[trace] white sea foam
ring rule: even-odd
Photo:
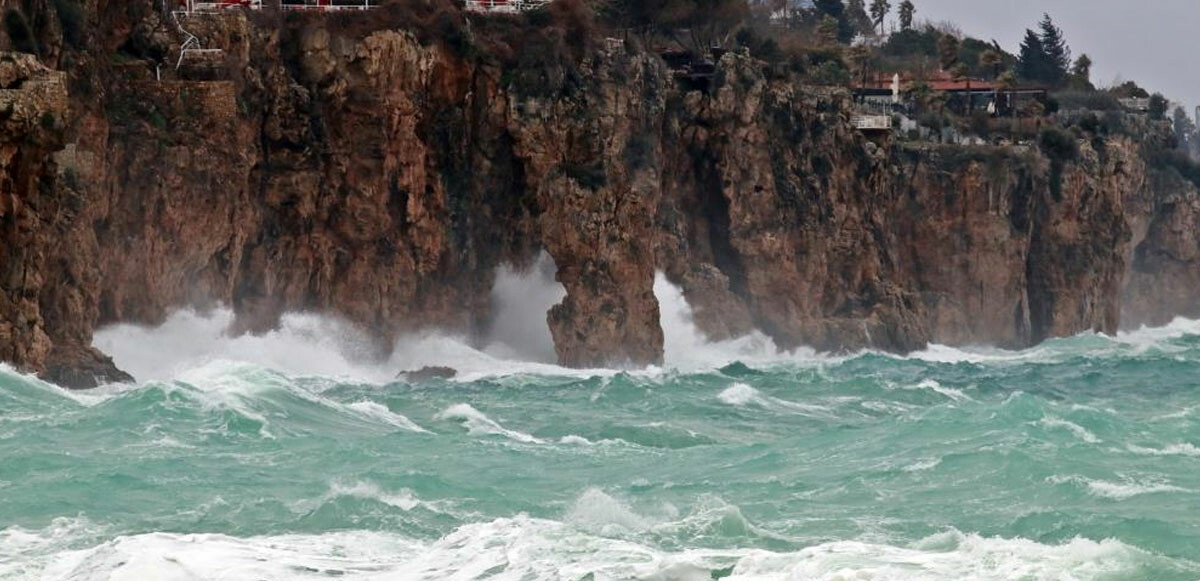
[[[718,399],[724,403],[735,406],[743,406],[760,401],[762,397],[761,393],[757,390],[744,383],[736,383],[724,390],[718,395]]]
[[[1150,327],[1144,326],[1139,329],[1119,332],[1116,337],[1116,341],[1139,347],[1144,347],[1160,346],[1164,343],[1184,337],[1200,335],[1200,320],[1194,320],[1178,317],[1166,325],[1158,327]]]
[[[385,361],[378,360],[363,334],[350,325],[335,318],[308,314],[289,314],[284,316],[279,329],[260,336],[246,335],[230,338],[227,331],[234,317],[229,309],[217,309],[203,314],[188,310],[177,311],[161,326],[154,328],[120,325],[98,330],[93,345],[113,356],[116,364],[143,382],[177,379],[193,370],[216,364],[249,364],[293,377],[318,377],[380,385],[393,382],[399,372],[433,366],[453,368],[458,372],[457,381],[473,381],[484,378],[518,375],[581,377],[617,374],[619,370],[603,369],[581,370],[563,368],[552,364],[521,359],[521,351],[495,341],[485,350],[475,349],[465,338],[434,332],[401,336]],[[531,320],[530,325],[545,325]],[[96,398],[89,394],[79,398]],[[125,386],[107,389],[129,389]]]
[[[722,341],[710,341],[694,322],[694,314],[681,289],[670,282],[663,273],[657,273],[653,290],[660,305],[660,321],[664,335],[664,360],[667,368],[688,372],[714,369],[736,362],[752,365],[767,365],[784,363],[816,365],[843,359],[817,354],[813,350],[803,348],[790,352],[781,352],[770,338],[758,331],[753,332],[743,337]]]
[[[1177,456],[1200,457],[1200,448],[1190,443],[1185,442],[1168,445],[1162,448],[1152,448],[1130,445],[1127,448],[1130,452],[1141,455],[1160,456]]]
[[[939,457],[920,460],[906,466],[901,470],[911,473],[920,472],[930,470],[939,466],[942,462],[942,458]]]
[[[1101,442],[1101,439],[1085,428],[1073,422],[1060,418],[1051,416],[1047,416],[1038,421],[1038,425],[1046,428],[1053,429],[1057,428],[1061,429],[1065,429],[1084,442],[1095,444]]]
[[[404,415],[393,412],[386,406],[372,401],[360,401],[345,405],[349,409],[354,411],[365,417],[376,420],[406,430],[419,433],[431,433],[414,422]]]
[[[900,389],[909,390],[928,390],[939,394],[957,402],[973,401],[964,392],[958,389],[945,387],[935,380],[931,379],[925,379],[917,384],[909,386],[901,386]]]
[[[765,395],[758,390],[744,383],[735,383],[718,394],[718,398],[721,402],[731,406],[740,407],[754,406],[773,411],[823,417],[833,417],[831,410],[823,406],[797,403]]]
[[[300,500],[290,504],[291,510],[298,514],[308,513],[336,500],[346,498],[374,501],[409,513],[418,508],[432,512],[445,513],[449,511],[449,503],[442,501],[428,501],[420,499],[414,492],[408,489],[387,490],[375,482],[368,480],[347,481],[343,480],[335,480],[330,483],[327,491],[321,496],[316,498]]]
[[[597,488],[590,488],[577,498],[565,517],[565,521],[581,529],[608,535],[616,534],[621,531],[640,531],[648,529],[654,522],[636,513],[623,503]]]
[[[259,336],[247,335],[232,337],[227,334],[235,315],[228,309],[216,309],[203,313],[190,310],[177,311],[156,329],[123,324],[99,330],[93,344],[113,356],[117,364],[142,381],[165,381],[212,362],[224,360],[249,363],[292,376],[317,376],[377,384],[392,382],[398,372],[432,366],[456,368],[459,381],[517,375],[585,377],[618,373],[612,369],[571,370],[556,366],[545,317],[546,310],[564,294],[561,286],[553,280],[553,263],[544,255],[528,271],[500,268],[492,298],[498,309],[488,334],[480,339],[486,346],[480,350],[462,337],[433,332],[400,337],[386,361],[378,361],[375,347],[359,329],[334,317],[297,313],[285,314],[278,329]],[[673,369],[685,372],[709,371],[738,361],[754,366],[789,365],[824,366],[862,355],[836,356],[818,354],[808,349],[781,353],[771,339],[758,331],[730,341],[709,341],[697,327],[683,292],[660,274],[655,278],[654,291],[659,301],[665,353],[665,366],[635,373],[654,376]],[[1156,345],[1187,335],[1200,334],[1200,322],[1179,319],[1164,327],[1119,334],[1116,338],[1089,334],[1016,352],[987,347],[952,347],[937,345],[898,359],[914,359],[938,363],[1004,364],[1011,362],[1049,361],[1083,353],[1098,354],[1130,345]],[[78,396],[85,405],[95,395]],[[946,395],[961,401],[960,397],[947,390]]]
[[[1192,490],[1170,484],[1164,481],[1152,479],[1140,480],[1128,480],[1117,482],[1088,478],[1080,476],[1062,476],[1057,475],[1047,478],[1047,482],[1055,484],[1070,484],[1084,488],[1088,493],[1094,496],[1118,501],[1149,494],[1194,492]]]
[[[132,325],[119,325],[103,329],[96,333],[93,345],[113,356],[116,364],[142,381],[154,380],[163,381],[177,378],[180,374],[218,360],[253,363],[262,367],[302,375],[317,375],[331,377],[357,377],[363,370],[357,361],[368,359],[371,352],[370,341],[352,326],[332,317],[294,313],[283,316],[279,329],[260,335],[229,336],[228,330],[234,321],[234,314],[226,308],[204,313],[186,309],[173,313],[160,327],[150,328]]]
[[[330,490],[326,495],[325,500],[342,497],[350,497],[377,501],[406,511],[410,511],[418,507],[427,505],[415,496],[412,491],[405,489],[394,492],[384,491],[378,484],[368,481],[359,481],[351,483],[337,482],[332,484]]]
[[[434,419],[441,420],[459,420],[467,427],[469,435],[498,435],[521,443],[542,444],[544,441],[529,434],[508,429],[468,404],[456,404],[439,413]]]
[[[529,269],[519,270],[507,265],[498,269],[494,286],[491,294],[494,314],[485,339],[487,353],[500,359],[553,364],[557,359],[552,337],[547,322],[547,312],[567,295],[562,285],[555,280],[556,266],[549,255],[543,252]]]
[[[717,570],[733,581],[837,580],[868,579],[876,581],[967,579],[972,580],[1146,578],[1155,571],[1200,572],[1195,563],[1167,560],[1114,540],[1097,541],[1077,539],[1056,546],[1023,539],[988,538],[954,531],[938,534],[910,545],[893,545],[856,541],[831,542],[785,553],[743,549],[666,552],[635,540],[595,534],[589,530],[595,521],[584,521],[583,526],[522,516],[462,526],[437,542],[420,542],[390,533],[356,532],[238,538],[221,535],[186,535],[155,533],[117,538],[94,547],[34,553],[19,549],[9,553],[15,559],[0,564],[0,578],[36,578],[50,581],[252,579],[454,580],[543,581],[570,579],[673,581],[709,580]],[[617,513],[588,516],[640,526],[639,517]]]

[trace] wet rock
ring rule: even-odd
[[[431,366],[418,369],[420,370],[402,372],[397,375],[397,379],[411,383],[422,383],[440,379],[446,380],[456,378],[459,372],[453,368],[437,366]]]

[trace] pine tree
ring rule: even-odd
[[[902,30],[909,30],[913,27],[914,17],[916,10],[915,6],[911,0],[905,0],[898,5],[900,25]]]
[[[1048,14],[1045,14],[1039,26],[1041,31],[1040,40],[1045,58],[1044,61],[1046,69],[1042,80],[1053,86],[1061,86],[1066,81],[1071,62],[1071,52],[1065,40],[1062,30],[1056,26]]]
[[[1020,77],[1028,81],[1041,82],[1045,80],[1047,67],[1046,62],[1046,55],[1041,38],[1036,32],[1027,29],[1025,37],[1021,44],[1017,71]]]

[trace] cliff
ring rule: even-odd
[[[128,378],[89,345],[94,328],[117,322],[156,324],[179,307],[229,304],[237,314],[236,332],[262,332],[291,310],[337,313],[372,331],[383,351],[400,332],[435,327],[479,336],[490,322],[493,274],[500,264],[528,264],[543,250],[552,256],[568,296],[546,316],[561,364],[575,366],[660,363],[663,339],[652,281],[660,269],[683,288],[702,328],[716,339],[761,329],[785,348],[914,350],[930,342],[1021,347],[1052,337],[1200,314],[1195,288],[1200,199],[1191,183],[1149,167],[1137,143],[1125,137],[1082,138],[1070,155],[1035,148],[941,147],[869,142],[851,128],[847,94],[768,75],[752,58],[726,54],[707,87],[678,84],[661,60],[631,44],[596,42],[584,17],[564,6],[535,18],[466,21],[455,11],[425,5],[332,16],[233,12],[174,20],[147,1],[82,4],[83,33],[56,12],[64,3],[24,2],[39,56],[5,53],[0,69],[0,196],[0,358],[72,388]],[[178,55],[185,30],[216,51]]]

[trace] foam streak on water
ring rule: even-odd
[[[308,315],[290,315],[278,331],[263,337],[227,337],[228,312],[178,313],[161,329],[113,328],[96,340],[144,382],[74,394],[0,366],[0,580],[283,579],[703,580],[1200,579],[1200,504],[1200,324],[1187,321],[1112,337],[1085,335],[1018,352],[934,347],[908,358],[869,353],[840,357],[778,352],[761,336],[715,344],[698,339],[682,294],[660,277],[668,360],[664,368],[636,372],[564,370],[544,361],[545,337],[509,320],[498,320],[495,341],[530,341],[528,345],[475,349],[452,337],[426,336],[402,339],[389,362],[367,361],[356,350],[362,339],[342,323]],[[500,298],[532,297],[531,314],[554,295],[538,268],[509,276]],[[393,379],[397,371],[446,364],[463,371],[457,379],[416,384]]]

